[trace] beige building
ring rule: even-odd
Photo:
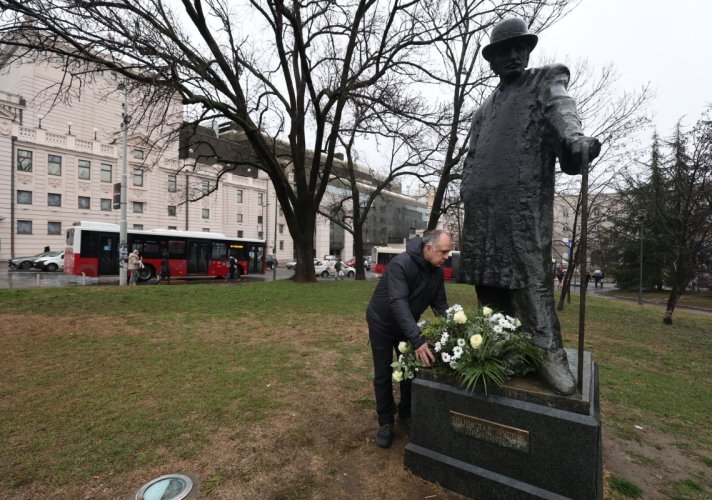
[[[99,72],[82,83],[81,93],[66,101],[58,97],[56,88],[65,76],[63,70],[50,64],[30,62],[11,65],[0,59],[0,180],[0,259],[37,254],[47,246],[53,249],[64,249],[66,228],[79,221],[120,223],[120,210],[113,207],[115,183],[120,183],[124,151],[122,128],[125,95],[117,75],[109,71]],[[131,123],[127,148],[127,219],[129,229],[173,229],[221,233],[229,236],[266,239],[268,256],[274,247],[278,261],[285,262],[293,258],[293,242],[276,202],[273,188],[263,172],[246,170],[217,177],[222,165],[194,164],[193,160],[180,158],[178,137],[170,141],[156,142],[156,127],[128,95],[128,115],[141,124]],[[421,229],[427,221],[427,203],[401,194],[395,190],[384,190],[374,210],[364,238],[367,252],[373,244],[403,239],[413,229]],[[337,253],[344,259],[352,256],[353,236],[337,228],[326,217],[318,217],[314,250],[317,257]],[[345,193],[336,183],[330,187],[323,203],[328,204]],[[179,127],[182,120],[181,103],[176,103],[172,110],[170,127]],[[365,190],[372,181],[373,171],[360,166]],[[223,138],[231,138],[216,128],[215,134]]]
[[[81,93],[69,102],[59,101],[53,89],[64,76],[63,71],[48,64],[32,63],[7,65],[0,62],[0,183],[5,189],[0,190],[0,259],[38,253],[46,246],[63,250],[65,229],[79,220],[120,223],[120,210],[113,207],[114,184],[120,182],[124,148],[121,129],[124,97],[116,74],[111,72],[98,73],[91,81],[84,82]],[[163,143],[159,149],[149,133],[154,127],[144,122],[141,127],[131,127],[128,144],[127,207],[128,228],[141,229],[168,228],[222,233],[230,236],[267,239],[268,255],[275,246],[278,261],[292,258],[292,241],[279,210],[275,218],[275,197],[268,180],[256,172],[222,176],[220,188],[194,202],[185,203],[186,198],[195,199],[215,188],[216,166],[199,165],[186,168],[178,153],[178,141]],[[318,249],[328,253],[329,224],[323,220],[317,235]],[[182,112],[179,105],[174,108],[175,127],[180,123]]]

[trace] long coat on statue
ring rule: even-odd
[[[505,85],[500,84],[475,113],[471,131],[470,147],[464,166],[461,194],[465,208],[465,213],[461,260],[461,280],[467,283],[510,289],[520,289],[529,286],[545,286],[551,279],[551,257],[555,161],[558,155],[564,173],[578,174],[580,166],[561,155],[563,139],[584,135],[573,99],[568,94],[569,71],[563,64],[525,70],[518,79]]]

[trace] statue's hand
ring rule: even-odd
[[[570,174],[576,174],[581,172],[582,167],[590,162],[600,154],[601,148],[601,144],[599,140],[593,137],[579,136],[564,139],[562,142],[562,150],[560,160],[563,171]]]

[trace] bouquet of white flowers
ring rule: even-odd
[[[488,384],[503,385],[510,377],[534,372],[542,363],[542,350],[534,343],[530,334],[521,331],[521,322],[517,319],[494,311],[485,306],[476,316],[468,318],[461,305],[454,305],[446,311],[446,317],[419,323],[422,335],[426,338],[435,352],[436,362],[432,369],[456,376],[469,391],[481,382],[486,394]],[[400,355],[398,361],[392,364],[394,381],[399,381],[405,378],[413,378],[425,365],[417,360],[410,344],[403,342],[399,346]]]

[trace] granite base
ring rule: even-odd
[[[467,391],[450,382],[439,380],[427,371],[414,380],[412,397],[411,442],[405,447],[405,464],[415,474],[429,481],[436,482],[451,490],[474,498],[493,499],[546,498],[602,499],[602,465],[600,412],[598,397],[598,371],[588,352],[584,356],[584,393],[566,397],[556,395],[540,384],[516,379],[497,392],[486,395],[480,391]],[[577,374],[576,351],[566,350],[572,371]]]

